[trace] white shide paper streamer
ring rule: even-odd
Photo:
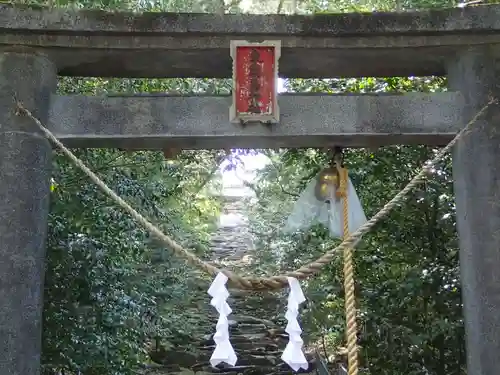
[[[306,300],[299,283],[297,279],[288,276],[288,281],[290,288],[287,311],[285,316],[288,322],[285,330],[289,335],[289,341],[282,355],[281,359],[291,367],[294,371],[298,371],[301,368],[307,370],[309,366],[302,349],[303,343],[301,336],[302,331],[297,320],[299,305]]]
[[[219,318],[216,327],[216,332],[213,337],[216,347],[210,359],[210,365],[214,367],[223,362],[233,366],[237,363],[237,358],[236,354],[229,340],[229,330],[228,315],[230,315],[232,311],[226,301],[229,296],[229,293],[226,287],[226,284],[228,280],[227,276],[222,273],[219,273],[214,280],[208,290],[208,294],[212,297],[210,304],[215,307],[219,314]]]

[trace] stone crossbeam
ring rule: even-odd
[[[500,41],[500,5],[483,6],[420,12],[357,14],[321,14],[301,16],[269,15],[234,15],[155,13],[108,13],[101,11],[53,10],[18,8],[7,5],[0,5],[0,46],[7,48],[34,47],[49,55],[56,65],[60,75],[115,77],[186,77],[231,78],[230,39],[242,39],[256,41],[279,39],[283,45],[279,69],[281,76],[292,78],[331,78],[335,77],[444,75],[448,62],[461,50],[470,46],[489,44],[496,56],[500,55],[497,45]]]
[[[299,147],[326,147],[334,145],[349,147],[368,147],[395,144],[418,144],[445,145],[462,126],[461,110],[463,99],[461,95],[453,92],[431,94],[415,93],[400,95],[320,95],[286,94],[279,97],[281,120],[277,125],[254,124],[242,125],[229,123],[230,96],[136,96],[128,97],[56,96],[51,107],[49,127],[66,145],[73,147],[144,149],[180,148],[184,149],[255,148]]]

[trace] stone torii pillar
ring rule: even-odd
[[[36,375],[40,373],[41,333],[41,323],[42,317],[45,246],[49,205],[51,154],[51,146],[44,136],[38,133],[36,126],[29,117],[16,115],[16,106],[15,99],[19,100],[44,121],[47,121],[51,95],[55,90],[57,79],[55,66],[44,56],[28,52],[0,51],[0,302],[0,375]]]
[[[493,105],[474,125],[471,131],[459,141],[454,150],[453,166],[457,222],[460,244],[460,257],[461,279],[466,337],[467,366],[469,375],[495,375],[499,373],[500,365],[500,183],[500,105]],[[460,52],[454,60],[449,62],[448,75],[450,89],[461,92],[466,100],[463,112],[464,120],[468,121],[488,102],[490,95],[500,100],[499,82],[497,75],[496,59],[491,52],[490,47],[471,47]]]

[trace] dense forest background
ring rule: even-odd
[[[210,280],[174,257],[153,240],[64,157],[55,153],[44,310],[43,364],[46,374],[64,368],[69,374],[122,375],[136,374],[148,360],[148,338],[160,336],[166,349],[197,334],[207,315],[195,308],[199,302],[208,303],[206,289]],[[450,160],[445,160],[422,188],[412,194],[405,205],[395,211],[370,234],[365,236],[356,256],[356,274],[360,313],[360,341],[363,364],[372,375],[461,375],[465,373],[464,335],[461,307],[459,264]],[[222,203],[208,192],[221,184],[217,170],[223,161],[233,167],[238,161],[237,150],[228,156],[224,150],[188,151],[166,158],[163,152],[130,152],[118,150],[74,150],[77,154],[117,192],[183,245],[195,250],[199,256],[207,256],[210,234],[214,231]],[[325,246],[334,244],[321,227],[286,238],[279,231],[298,194],[308,181],[329,159],[324,150],[306,149],[302,150],[251,150],[246,152],[263,152],[271,161],[250,185],[257,195],[249,210],[252,230],[258,241],[254,273],[273,273],[312,260],[325,251]],[[320,0],[274,1],[262,0],[48,0],[37,3],[30,0],[24,3],[55,7],[95,8],[109,10],[238,13],[327,13],[369,11],[404,11],[458,6],[454,0]],[[368,150],[347,150],[346,162],[368,217],[374,213],[401,188],[435,151],[430,147],[399,146]],[[344,326],[341,258],[303,286],[310,301],[303,318],[309,341],[318,343],[326,355],[342,344]],[[230,81],[208,79],[94,79],[61,77],[59,84],[60,93],[101,94],[127,92],[172,91],[184,94],[210,92],[225,94],[230,93]],[[433,92],[445,90],[446,79],[438,77],[286,80],[286,90],[292,92]]]

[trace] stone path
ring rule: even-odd
[[[169,368],[168,374],[187,375],[206,375],[214,373],[232,375],[280,375],[291,374],[292,370],[280,360],[281,355],[288,341],[288,336],[284,330],[286,323],[284,317],[286,297],[280,293],[246,292],[231,290],[228,302],[234,313],[229,317],[231,342],[238,356],[238,361],[235,367],[221,365],[215,369],[210,366],[209,359],[215,347],[212,337],[217,319],[214,309],[207,304],[201,308],[206,309],[207,319],[207,333],[205,337],[193,338],[192,346],[196,347],[195,351],[186,352],[181,347],[170,353],[164,353],[161,362]],[[212,246],[213,262],[234,270],[247,266],[251,259],[251,254],[254,247],[252,235],[249,230],[243,197],[234,197],[226,199],[220,219],[219,229],[212,236]],[[312,372],[316,367],[311,359],[309,368]]]
[[[252,235],[249,230],[244,201],[238,197],[228,198],[223,207],[223,211],[219,220],[219,227],[217,231],[211,239],[212,243],[211,247],[214,261],[222,263],[240,261],[246,256],[250,256],[254,247],[254,243]]]
[[[240,374],[248,375],[287,374],[292,372],[288,366],[282,362],[280,358],[288,340],[288,336],[284,330],[286,323],[283,316],[285,309],[286,297],[278,293],[258,293],[231,291],[231,295],[228,301],[234,312],[230,317],[230,329],[231,341],[238,356],[238,362],[236,367],[231,368],[223,366],[218,370],[212,369],[208,366],[204,366],[204,370],[211,373]],[[254,242],[248,226],[248,221],[243,197],[233,197],[225,203],[218,230],[212,238],[212,248],[214,261],[232,269],[237,269],[243,267],[251,261],[251,255],[254,248]],[[212,339],[206,341],[207,354],[211,355],[215,345]]]

